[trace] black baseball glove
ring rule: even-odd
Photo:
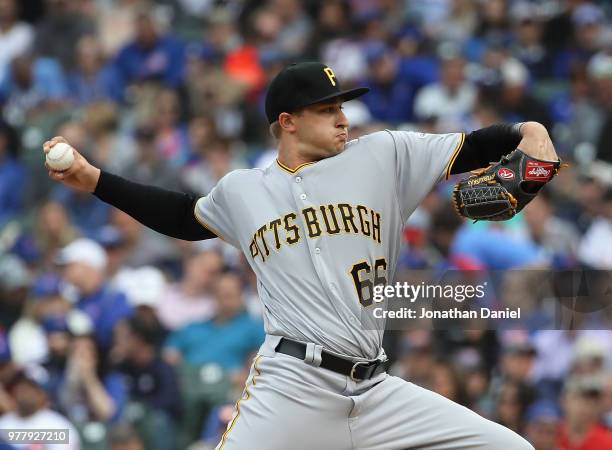
[[[539,160],[531,157],[517,148],[511,153],[502,157],[500,161],[485,168],[473,171],[471,176],[462,180],[455,185],[453,193],[453,204],[459,215],[475,220],[501,221],[510,219],[523,209],[536,195],[538,191],[556,175],[561,167],[561,161],[552,162]]]

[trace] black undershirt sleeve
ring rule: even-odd
[[[198,197],[184,193],[170,191],[157,187],[140,184],[102,170],[95,190],[93,194],[101,200],[123,211],[146,226],[158,232],[171,237],[191,241],[210,239],[217,236],[198,222],[195,217],[194,210]]]
[[[521,122],[516,124],[498,124],[473,131],[466,135],[464,142],[451,168],[450,173],[455,174],[462,173],[488,166],[490,162],[497,161],[503,156],[511,152],[516,149],[522,138],[520,131]]]

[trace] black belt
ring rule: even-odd
[[[320,367],[324,368],[349,377],[354,381],[358,381],[370,379],[379,374],[386,371],[388,360],[360,361],[355,362],[349,359],[337,356],[322,349]],[[276,347],[275,351],[295,357],[304,360],[306,356],[306,351],[307,345],[303,343],[291,340],[286,338],[282,338]]]

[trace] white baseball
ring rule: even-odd
[[[46,155],[46,162],[49,167],[54,170],[58,171],[62,171],[67,170],[71,166],[74,161],[74,155],[73,150],[71,146],[65,143],[60,142],[54,145],[49,151]]]

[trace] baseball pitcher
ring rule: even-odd
[[[457,185],[453,197],[458,213],[476,220],[502,220],[513,216],[555,175],[560,163],[545,127],[537,123],[501,124],[468,133],[432,134],[386,130],[349,141],[349,125],[341,103],[367,93],[366,87],[343,91],[333,69],[315,61],[289,65],[270,84],[266,99],[266,112],[271,131],[278,143],[278,160],[266,169],[236,170],[224,176],[208,196],[198,198],[132,182],[92,166],[75,149],[75,161],[66,172],[48,171],[51,178],[74,188],[90,192],[162,234],[185,240],[220,238],[243,251],[258,279],[267,337],[254,360],[246,386],[217,449],[230,450],[452,449],[521,450],[533,449],[529,443],[515,433],[439,395],[386,373],[386,357],[382,345],[384,324],[361,312],[372,304],[372,286],[390,283],[394,278],[404,223],[436,182],[451,175],[485,167]],[[44,144],[44,152],[65,139],[56,137]]]

